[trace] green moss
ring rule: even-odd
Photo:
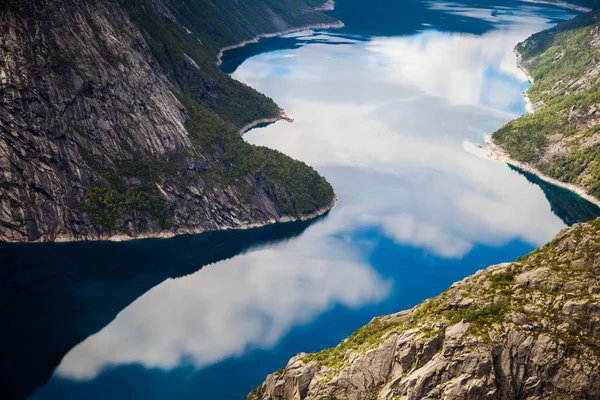
[[[482,308],[461,310],[456,312],[452,312],[449,316],[451,315],[451,324],[454,324],[464,320],[479,327],[500,323],[504,322],[505,315],[509,309],[509,304],[506,302],[500,302],[491,304]]]

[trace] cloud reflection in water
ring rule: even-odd
[[[501,245],[517,238],[538,246],[551,238],[564,224],[552,212],[542,191],[501,163],[489,162],[475,143],[482,143],[482,137],[522,112],[521,92],[526,86],[525,76],[516,68],[512,47],[531,33],[543,29],[549,23],[526,7],[519,13],[497,12],[504,10],[466,8],[454,3],[429,3],[431,7],[447,13],[497,21],[499,28],[480,36],[437,32],[429,29],[412,36],[359,40],[312,32],[290,35],[308,44],[295,50],[262,54],[246,61],[233,76],[269,95],[297,119],[293,124],[282,122],[246,134],[249,142],[275,148],[316,167],[333,183],[340,201],[328,218],[308,229],[302,236],[283,245],[256,250],[206,268],[183,279],[169,280],[151,290],[118,315],[108,327],[81,343],[66,356],[57,371],[59,376],[75,379],[91,379],[110,365],[140,363],[148,367],[171,368],[188,361],[199,368],[242,353],[250,348],[270,348],[295,325],[305,323],[337,304],[356,308],[385,299],[394,285],[373,270],[352,240],[352,232],[372,226],[397,243],[419,248],[443,258],[461,258],[478,244]]]
[[[523,108],[522,91],[526,86],[526,76],[515,67],[514,44],[548,25],[545,19],[524,12],[499,14],[493,18],[504,22],[499,28],[479,36],[428,31],[412,36],[373,39],[369,41],[337,46],[308,45],[294,51],[295,59],[277,58],[286,55],[285,51],[250,59],[235,72],[235,77],[272,96],[297,120],[292,124],[280,123],[248,133],[246,140],[278,149],[315,166],[333,182],[341,201],[335,214],[345,214],[344,229],[356,229],[366,223],[377,225],[391,238],[400,243],[424,248],[441,257],[460,258],[476,244],[500,245],[518,237],[534,245],[541,245],[565,225],[553,214],[543,192],[503,164],[486,160],[483,151],[471,143],[483,143],[483,137],[516,116]],[[473,10],[444,2],[445,9],[452,13],[467,12],[473,17]],[[287,65],[287,76],[274,76],[271,72],[275,66]],[[494,10],[477,9],[478,15],[490,16]]]
[[[113,365],[140,363],[146,367],[172,368],[188,361],[196,367],[202,367],[232,356],[240,355],[249,348],[270,348],[294,325],[308,322],[337,303],[353,309],[383,299],[389,292],[392,285],[381,278],[339,239],[332,238],[327,225],[317,224],[311,230],[296,240],[276,247],[265,247],[205,268],[190,276],[174,280],[170,279],[149,291],[120,313],[113,322],[96,335],[91,336],[68,353],[57,370],[59,376],[75,379],[92,379],[105,368]]]

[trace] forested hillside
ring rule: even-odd
[[[174,1],[170,0],[121,0],[136,24],[140,27],[157,61],[181,91],[238,128],[254,120],[275,115],[279,109],[272,100],[221,72],[214,63],[221,48],[250,39],[259,34],[283,31],[300,26],[338,23],[335,19],[315,10],[302,0],[221,0],[217,1],[199,0]]]
[[[522,56],[521,65],[533,79],[532,87],[527,92],[535,112],[512,121],[493,134],[493,141],[507,151],[512,158],[532,166],[550,177],[580,186],[593,196],[600,197],[600,79],[600,11],[594,11],[560,24],[553,28],[536,34],[517,46],[516,51]]]
[[[333,188],[313,169],[278,152],[248,144],[236,133],[238,128],[255,119],[276,116],[280,111],[272,100],[222,73],[216,64],[219,48],[263,34],[312,24],[336,22],[314,9],[303,0],[215,0],[123,0],[119,2],[65,0],[28,2],[8,0],[0,3],[0,237],[1,241],[70,240],[159,236],[261,225],[269,222],[308,218],[326,211],[334,202]]]

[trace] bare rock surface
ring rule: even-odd
[[[552,242],[514,263],[492,266],[451,286],[446,292],[411,309],[400,313],[376,318],[354,333],[335,348],[312,354],[301,354],[291,359],[286,368],[270,375],[248,398],[268,400],[335,399],[590,399],[600,399],[600,236],[600,219],[592,223],[578,224],[561,232]]]
[[[251,171],[234,179],[225,179],[210,172],[228,169],[219,146],[209,147],[194,142],[186,127],[191,114],[177,98],[178,89],[162,71],[142,33],[119,2],[63,0],[9,1],[0,7],[0,241],[33,241],[119,239],[204,232],[210,230],[258,226],[274,222],[309,218],[327,211],[335,201],[332,191],[329,200],[309,211],[280,208],[281,204],[296,204],[288,188],[261,171]],[[213,114],[212,119],[229,129],[226,123]]]

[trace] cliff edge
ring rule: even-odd
[[[600,218],[590,223],[578,224],[559,233],[553,241],[516,262],[493,266],[452,285],[447,291],[409,310],[392,315],[375,318],[334,348],[311,354],[300,354],[291,359],[285,368],[268,376],[266,380],[247,397],[252,400],[349,399],[595,399],[600,397]]]
[[[278,115],[281,111],[272,100],[224,74],[215,65],[218,49],[261,33],[335,20],[313,9],[302,0],[258,0],[220,1],[190,0],[81,1],[75,0],[4,1],[0,6],[0,241],[41,241],[111,239],[160,237],[222,229],[253,227],[275,222],[310,218],[328,211],[336,201],[331,185],[313,169],[278,152],[245,143],[236,130],[257,119]]]

